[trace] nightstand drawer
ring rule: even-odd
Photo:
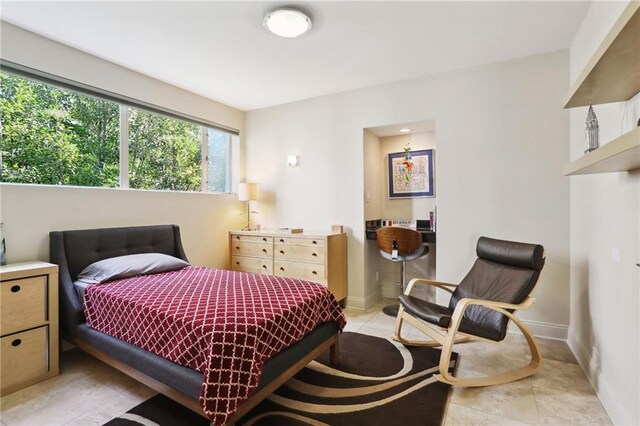
[[[0,296],[0,307],[1,311],[0,318],[0,334],[5,334],[41,325],[47,320],[47,281],[46,276],[36,276],[27,278],[4,281],[1,283]]]
[[[274,261],[274,275],[311,281],[321,282],[325,282],[325,272],[324,265],[298,262],[293,262],[278,260]]]
[[[262,258],[250,257],[236,256],[232,256],[232,270],[237,271],[257,273],[266,274],[272,274],[273,270],[273,262],[269,257],[268,259]]]
[[[284,237],[275,237],[273,241],[277,244],[281,244],[302,245],[316,247],[324,247],[326,241],[322,238],[306,238]]]
[[[231,234],[231,242],[244,242],[267,243],[273,243],[273,237],[269,236],[257,236],[251,235]]]
[[[6,336],[1,338],[0,355],[1,370],[0,374],[1,392],[3,395],[23,386],[22,385],[38,378],[48,373],[49,369],[48,361],[49,357],[48,350],[48,326],[43,326],[38,328]]]
[[[243,242],[239,242],[233,241],[231,244],[231,255],[234,256],[240,255],[244,256],[265,257],[265,258],[273,256],[273,245],[270,243],[261,243]]]
[[[318,247],[297,245],[275,244],[274,247],[274,258],[284,260],[295,260],[318,263],[324,263],[324,247]]]

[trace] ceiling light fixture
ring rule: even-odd
[[[400,129],[400,132],[405,133],[409,133],[410,131],[411,130],[407,128],[404,128]]]
[[[272,33],[279,36],[287,38],[295,38],[309,31],[312,26],[312,21],[308,16],[298,10],[287,8],[277,9],[267,14],[263,21],[263,26]]]

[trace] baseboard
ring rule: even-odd
[[[567,342],[582,369],[595,391],[598,397],[610,418],[613,424],[634,424],[632,417],[619,402],[619,399],[610,383],[604,377],[601,373],[599,362],[599,353],[594,358],[579,338],[570,329]]]
[[[520,319],[529,329],[534,336],[542,338],[566,341],[568,334],[568,326],[559,324],[531,320],[527,320],[520,318]],[[510,333],[522,334],[517,326],[511,321],[509,328]]]
[[[365,310],[365,299],[360,297],[348,296],[345,300],[345,305],[344,303],[345,308],[355,309],[360,310]]]
[[[379,291],[377,291],[367,295],[365,298],[360,297],[348,296],[345,300],[345,307],[348,308],[360,310],[365,310],[373,306],[376,302],[382,298],[382,296]]]

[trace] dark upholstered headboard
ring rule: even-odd
[[[63,337],[72,338],[77,325],[85,322],[82,303],[75,290],[73,283],[77,276],[86,266],[103,259],[131,254],[148,253],[160,253],[170,255],[187,261],[180,238],[180,228],[176,225],[157,225],[151,226],[112,228],[50,232],[50,261],[59,266],[60,310],[60,321]]]

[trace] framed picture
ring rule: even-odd
[[[388,190],[390,199],[398,198],[431,197],[435,196],[434,177],[434,149],[425,150],[413,151],[409,153],[401,152],[388,154]]]

